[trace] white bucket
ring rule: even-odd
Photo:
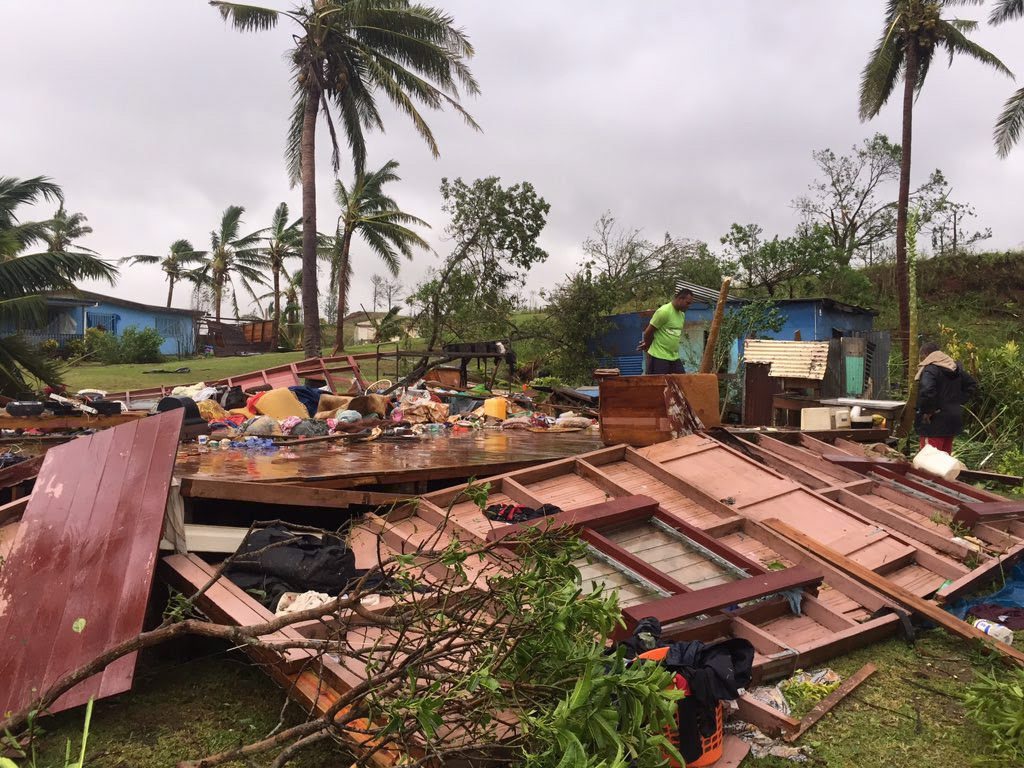
[[[959,460],[947,453],[938,449],[931,445],[925,445],[914,458],[912,463],[915,468],[948,480],[954,480],[966,467]]]

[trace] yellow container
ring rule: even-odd
[[[484,400],[484,412],[485,416],[503,420],[507,417],[507,401],[505,398],[497,397]]]

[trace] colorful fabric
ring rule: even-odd
[[[255,404],[257,411],[261,414],[273,417],[278,420],[282,420],[290,416],[296,416],[300,418],[309,418],[309,412],[307,408],[290,389],[282,388],[265,392]]]
[[[294,416],[290,416],[280,422],[280,429],[282,433],[286,435],[291,434],[294,427],[302,421],[301,417]]]
[[[920,437],[920,448],[924,448],[926,444],[931,446],[952,455],[953,448],[954,437],[950,436],[944,437],[938,437],[932,436],[930,437]]]
[[[651,357],[666,360],[678,360],[680,355],[680,340],[685,321],[685,313],[677,310],[670,302],[661,306],[651,318],[650,323],[655,329],[654,337],[648,352]]]

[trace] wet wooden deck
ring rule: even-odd
[[[381,439],[370,442],[323,442],[285,447],[272,454],[258,454],[239,449],[200,451],[195,444],[186,444],[179,450],[175,472],[178,477],[200,477],[211,480],[262,482],[300,482],[335,488],[346,488],[370,485],[386,485],[434,480],[490,476],[596,450],[602,447],[597,431],[549,434],[523,431],[480,430],[463,434],[411,439]]]

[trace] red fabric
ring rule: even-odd
[[[949,454],[952,454],[954,438],[950,436],[948,437],[920,437],[920,448],[922,448],[926,445],[930,445]]]
[[[248,398],[246,403],[246,407],[252,414],[258,414],[256,407],[256,405],[261,398],[266,394],[266,391],[261,391]]]

